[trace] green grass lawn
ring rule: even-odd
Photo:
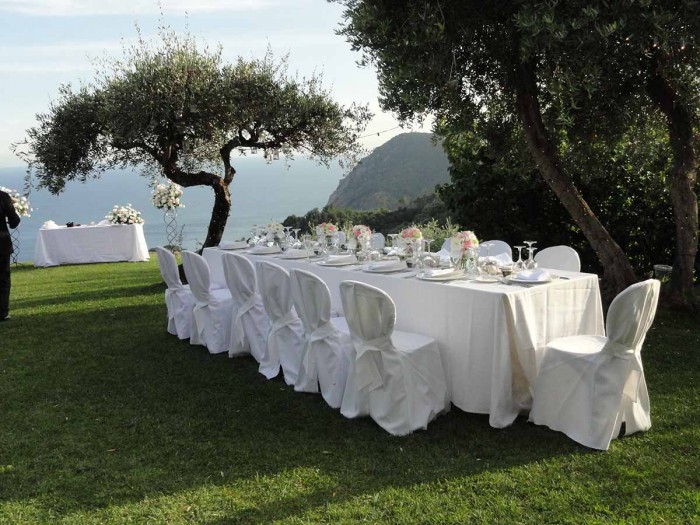
[[[429,429],[404,438],[392,437],[369,420],[347,420],[316,396],[296,393],[281,380],[266,381],[251,358],[230,359],[225,355],[213,356],[166,333],[166,313],[156,260],[147,263],[90,265],[38,269],[23,267],[13,270],[12,322],[0,324],[0,523],[207,523],[599,523],[700,523],[700,322],[692,317],[660,311],[642,352],[652,404],[652,431],[614,441],[608,453],[591,452],[560,434],[520,419],[508,429],[492,429],[487,417],[454,410],[430,424]]]

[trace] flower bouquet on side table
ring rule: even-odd
[[[131,207],[131,203],[124,206],[115,205],[110,213],[109,213],[104,217],[113,224],[118,225],[143,224],[144,222],[140,212]]]

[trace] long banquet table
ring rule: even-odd
[[[43,228],[38,231],[35,247],[34,258],[34,265],[38,267],[45,267],[66,264],[74,264],[127,261],[133,262],[150,260],[144,235],[142,223],[128,225],[95,225],[70,227],[62,226],[55,228]]]
[[[560,278],[549,283],[527,286],[469,281],[434,282],[420,280],[407,273],[382,274],[363,272],[361,266],[339,267],[322,266],[302,260],[250,254],[238,250],[253,261],[269,260],[287,269],[300,268],[316,274],[330,287],[334,310],[342,311],[338,284],[344,280],[355,280],[370,284],[386,291],[396,303],[397,313],[396,329],[426,334],[438,341],[448,380],[452,403],[466,412],[489,414],[490,425],[499,429],[512,424],[518,414],[529,409],[531,402],[530,389],[537,375],[538,363],[546,343],[554,338],[581,334],[604,335],[604,326],[601,299],[597,275],[552,270]],[[225,287],[222,263],[223,250],[208,247],[202,252],[210,267],[213,282]]]

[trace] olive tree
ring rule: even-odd
[[[288,75],[285,59],[276,62],[269,51],[263,58],[224,63],[221,48],[214,50],[199,47],[193,37],[164,31],[159,46],[152,46],[140,37],[137,44],[125,49],[123,59],[103,61],[93,82],[79,87],[61,86],[58,98],[45,113],[38,115],[38,124],[27,131],[27,138],[15,147],[16,152],[28,162],[32,179],[53,193],[62,192],[68,180],[85,181],[115,167],[157,168],[169,179],[183,186],[210,186],[214,193],[214,203],[204,247],[218,244],[224,232],[231,206],[229,187],[235,175],[234,154],[260,150],[268,158],[301,154],[327,165],[334,160],[352,163],[361,150],[357,140],[371,116],[365,106],[344,107],[334,101],[317,76],[301,79]]]

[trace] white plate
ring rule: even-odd
[[[533,280],[521,279],[512,276],[508,276],[507,279],[513,283],[526,284],[534,285],[539,284],[545,284],[551,282],[558,278],[553,276],[548,279],[540,280]]]
[[[289,255],[285,254],[283,254],[278,258],[283,259],[306,259],[308,255],[304,254],[293,254]],[[313,257],[315,256],[310,254],[308,257]]]
[[[421,280],[432,281],[449,281],[463,279],[467,276],[464,271],[455,271],[449,273],[434,275],[425,274],[421,272],[417,273],[415,277]]]
[[[363,271],[369,273],[392,273],[408,271],[410,269],[406,266],[401,267],[379,267],[375,268],[367,267],[363,268]]]
[[[250,247],[246,245],[247,246],[242,246],[229,248],[225,248],[219,247],[220,250],[228,251],[243,250],[247,249]]]
[[[496,283],[501,282],[501,279],[495,276],[479,276],[472,280],[478,283]]]
[[[356,261],[330,262],[320,261],[315,264],[321,265],[319,266],[338,267],[347,266],[356,264]]]

